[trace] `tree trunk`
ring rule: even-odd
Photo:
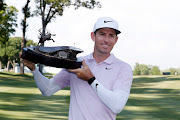
[[[28,7],[30,0],[27,0],[27,2],[24,8],[23,7],[24,13],[24,18],[22,24],[23,22],[22,26],[23,24],[23,36],[21,44],[21,53],[22,53],[24,46],[25,48],[26,41],[25,36],[27,24],[26,26],[26,19],[30,16],[28,14],[29,10],[28,12]],[[23,60],[24,59],[20,58],[20,67],[21,71],[20,69],[20,74],[24,74],[24,67]]]
[[[8,60],[7,67],[7,71],[11,70],[10,69],[10,60]]]
[[[14,62],[10,61],[13,67],[13,71],[15,74],[15,60],[12,61]]]
[[[25,15],[27,11],[27,9],[24,9],[24,18],[22,24],[23,22],[23,35],[21,45],[21,54],[23,50],[23,49],[25,46],[25,39],[26,25],[26,15]],[[20,74],[24,74],[24,67],[23,60],[24,59],[20,58]]]
[[[45,35],[46,25],[46,23],[44,22],[46,22],[44,18],[44,13],[42,13],[42,35]],[[42,75],[43,73],[43,65],[41,64],[39,64],[39,70]],[[44,46],[44,43],[42,43],[41,46]]]
[[[2,69],[2,62],[0,60],[0,72]]]
[[[24,74],[24,67],[23,60],[24,59],[20,58],[20,74]],[[21,54],[22,52],[22,51],[25,46],[25,32],[23,32],[23,37],[21,45]]]

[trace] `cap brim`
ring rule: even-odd
[[[116,34],[120,34],[121,32],[121,31],[114,29],[116,33]]]
[[[116,35],[117,34],[120,34],[122,32],[116,29],[112,28],[111,29],[115,30]],[[99,28],[94,31],[95,32],[100,29],[101,29],[103,28]],[[108,27],[103,27],[106,28],[110,28]]]

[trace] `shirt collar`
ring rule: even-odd
[[[93,56],[93,53],[92,53],[88,55],[87,59],[90,60],[95,60]]]
[[[103,63],[112,64],[112,63],[115,59],[115,58],[114,54],[111,54],[107,59],[100,63]],[[88,55],[87,59],[90,60],[94,60],[95,62],[94,56],[93,58],[93,53],[89,54],[91,55]]]

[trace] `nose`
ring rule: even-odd
[[[109,36],[105,36],[104,38],[104,42],[107,43],[109,42]]]

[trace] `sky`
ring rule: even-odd
[[[179,0],[99,0],[103,8],[95,8],[91,10],[83,8],[76,10],[72,7],[66,8],[63,14],[63,16],[59,16],[47,25],[47,29],[52,33],[57,35],[52,37],[56,42],[49,41],[45,42],[45,46],[74,46],[79,48],[83,50],[83,53],[78,54],[78,56],[83,56],[93,52],[94,43],[91,39],[90,35],[93,29],[93,27],[97,19],[101,17],[111,17],[115,19],[119,24],[119,29],[122,33],[118,36],[119,38],[112,52],[116,57],[125,62],[131,65],[132,69],[133,69],[136,63],[157,66],[162,70],[170,68],[180,68],[180,7],[179,8],[180,2]],[[40,15],[39,17],[34,17],[27,19],[29,25],[27,31],[27,38],[31,39],[35,42],[39,42],[38,38],[39,34],[38,30],[43,27],[42,26]],[[20,24],[23,17],[21,9],[25,4],[27,0],[4,0],[10,6],[15,6],[19,10],[18,15],[18,26],[16,29],[16,33],[10,37],[22,37],[22,28]],[[34,0],[30,1],[31,10],[35,10],[35,5]]]

